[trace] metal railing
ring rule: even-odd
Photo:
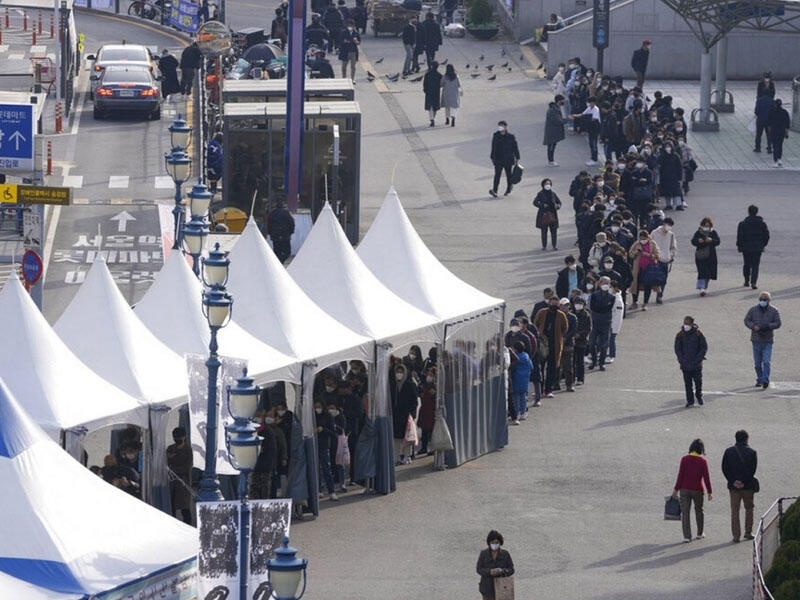
[[[764,582],[764,573],[770,569],[775,553],[780,546],[780,524],[787,508],[796,501],[799,497],[781,497],[773,502],[759,520],[756,534],[753,543],[753,577],[752,594],[754,600],[775,600]]]

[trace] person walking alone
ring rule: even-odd
[[[419,67],[416,50],[417,42],[417,18],[411,18],[402,31],[402,39],[405,51],[405,58],[402,73],[403,76],[407,76],[414,72],[419,72]]]
[[[203,59],[203,55],[198,46],[197,42],[194,42],[185,48],[182,52],[179,66],[181,70],[181,93],[184,95],[191,95],[196,70],[200,68]]]
[[[519,162],[520,156],[518,145],[514,135],[508,132],[508,125],[506,121],[502,120],[498,122],[497,131],[493,134],[491,148],[490,158],[494,167],[494,172],[493,185],[489,192],[491,196],[496,197],[501,175],[505,170],[507,185],[505,193],[506,196],[510,194],[513,188],[511,181],[511,175],[513,167]]]
[[[685,316],[682,328],[675,337],[674,350],[683,375],[686,397],[686,408],[693,406],[696,400],[699,405],[703,406],[702,383],[702,363],[705,359],[708,348],[706,339],[691,316]]]
[[[353,83],[355,83],[355,71],[359,53],[359,47],[361,40],[360,35],[356,29],[354,21],[351,19],[347,21],[346,28],[340,33],[339,48],[339,58],[342,62],[342,78],[347,79],[347,66],[350,65],[350,76]]]
[[[771,297],[770,292],[760,292],[758,304],[748,310],[744,320],[745,326],[751,330],[751,339],[755,372],[756,372],[756,387],[760,386],[764,389],[768,388],[771,371],[771,361],[774,339],[774,330],[781,328],[781,319],[778,309],[770,305]]]
[[[486,539],[487,547],[480,552],[475,570],[481,577],[479,585],[479,591],[483,600],[495,600],[495,578],[512,576],[514,572],[514,565],[510,554],[500,547],[504,544],[503,536],[498,532],[492,529]]]
[[[557,250],[557,232],[559,224],[558,215],[558,211],[561,207],[561,202],[556,193],[552,191],[552,181],[548,178],[544,178],[541,183],[541,189],[533,201],[533,206],[538,208],[535,226],[541,230],[541,236],[542,250],[546,250],[547,246],[548,230],[550,233],[550,237],[553,250]]]
[[[757,466],[757,452],[748,446],[749,434],[744,430],[740,430],[735,433],[735,445],[727,448],[723,455],[722,464],[722,471],[726,479],[730,497],[732,542],[737,544],[741,538],[740,505],[744,503],[745,515],[745,526],[744,539],[749,540],[754,539],[752,533],[754,517],[754,495],[759,489],[758,481],[755,477]]]
[[[769,229],[762,217],[758,215],[758,206],[751,204],[748,208],[748,216],[738,224],[736,245],[738,250],[743,256],[743,267],[744,287],[750,285],[753,289],[757,289],[757,284],[761,255],[769,241]]]
[[[452,64],[447,64],[444,76],[441,81],[441,104],[444,108],[446,117],[445,125],[455,126],[455,121],[457,112],[460,106],[460,98],[463,91],[460,80],[458,77]]]
[[[788,112],[782,108],[782,103],[781,99],[775,99],[774,104],[768,118],[767,123],[773,154],[773,158],[775,162],[774,167],[779,168],[783,166],[782,159],[782,153],[784,140],[788,137],[788,132],[790,125],[790,118]]]
[[[441,98],[440,91],[442,79],[442,74],[438,72],[438,63],[434,60],[429,66],[428,70],[425,74],[423,80],[423,87],[425,98],[425,108],[428,112],[430,122],[429,127],[435,127],[435,117],[440,107]]]
[[[709,217],[705,217],[700,221],[700,226],[691,239],[691,244],[696,247],[695,256],[695,260],[697,271],[697,280],[696,287],[700,292],[701,297],[706,296],[709,282],[717,279],[717,271],[718,265],[716,247],[720,245],[720,239],[718,233],[714,230],[712,221]]]
[[[682,457],[672,496],[679,497],[681,508],[681,515],[684,543],[688,543],[692,541],[690,508],[694,504],[697,529],[696,539],[704,539],[704,520],[703,501],[704,489],[707,493],[709,502],[713,499],[710,475],[707,461],[704,457],[705,451],[703,440],[697,438],[690,445],[688,454]]]
[[[433,13],[429,11],[426,15],[424,21],[420,24],[418,29],[419,37],[422,40],[428,66],[430,68],[435,60],[435,56],[438,49],[442,44],[441,26],[435,21]]]
[[[569,120],[563,116],[565,101],[564,95],[558,94],[549,105],[546,115],[543,145],[547,146],[547,166],[555,167],[559,165],[555,160],[555,151],[557,143],[565,139],[565,124]]]
[[[652,44],[649,40],[645,40],[640,48],[634,51],[631,60],[631,66],[636,75],[637,81],[637,87],[643,89],[649,58],[650,49]]]

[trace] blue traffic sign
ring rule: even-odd
[[[24,170],[29,171],[33,170],[34,146],[34,131],[33,106],[29,104],[0,104],[0,168],[7,170]]]
[[[41,278],[43,271],[43,262],[37,253],[32,250],[27,250],[23,255],[21,264],[22,268],[22,274],[25,281],[30,285],[34,285]]]

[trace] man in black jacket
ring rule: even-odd
[[[790,118],[788,112],[782,108],[782,101],[776,98],[767,120],[767,125],[773,152],[773,158],[775,162],[774,167],[778,168],[782,167],[782,152],[784,140],[788,137],[788,130],[790,126]]]
[[[769,230],[762,217],[758,215],[758,207],[751,204],[748,208],[748,216],[738,224],[736,245],[739,252],[743,254],[743,266],[744,286],[752,285],[752,289],[757,289],[757,282],[761,255],[769,240]]]
[[[295,223],[292,215],[285,207],[282,201],[278,201],[275,208],[267,214],[267,233],[272,242],[273,249],[279,261],[283,264],[291,255],[291,238],[295,229]]]
[[[702,386],[702,362],[705,358],[708,348],[706,339],[695,323],[693,317],[687,315],[684,319],[682,328],[676,336],[674,343],[674,351],[680,366],[683,376],[686,395],[686,408],[693,406],[696,398],[698,405],[703,405]]]
[[[402,40],[406,54],[403,67],[402,75],[407,76],[414,72],[419,72],[419,67],[418,56],[416,52],[418,31],[417,30],[417,19],[413,16],[405,26],[402,32]]]
[[[744,503],[745,513],[745,532],[744,539],[749,540],[754,539],[752,533],[754,509],[754,497],[757,487],[757,480],[755,476],[757,468],[757,452],[748,446],[749,434],[744,430],[740,430],[735,433],[736,444],[726,449],[722,461],[722,471],[728,482],[727,486],[730,494],[732,539],[733,543],[739,543],[741,536],[741,526],[739,516],[740,503]]]
[[[599,364],[599,371],[605,371],[605,361],[610,338],[612,314],[615,302],[615,297],[610,291],[610,279],[606,277],[599,277],[599,288],[590,295],[589,304],[592,320],[592,329],[589,339],[589,351],[591,358],[591,362],[588,368],[592,370]]]
[[[203,58],[202,52],[200,50],[197,42],[193,42],[191,45],[186,47],[182,52],[179,66],[181,70],[181,93],[185,95],[191,95],[195,75],[195,71],[200,68]]]
[[[651,43],[649,40],[645,40],[640,48],[634,51],[631,61],[631,66],[636,74],[637,80],[637,87],[642,88],[644,84],[646,71],[649,59],[649,54]]]
[[[519,150],[515,136],[508,132],[508,126],[506,121],[502,120],[498,122],[498,130],[493,134],[490,157],[494,167],[494,176],[492,189],[489,192],[491,196],[496,197],[502,171],[505,171],[507,183],[507,187],[504,195],[509,195],[513,187],[511,180],[511,175],[513,167],[519,162],[520,156]]]
[[[420,38],[423,40],[425,53],[429,69],[435,60],[435,56],[438,49],[442,44],[442,38],[440,25],[435,20],[432,12],[428,12],[425,17],[425,20],[420,24],[418,29]]]
[[[577,264],[575,257],[573,255],[569,255],[564,259],[565,267],[557,272],[556,291],[556,295],[560,298],[568,298],[571,290],[580,287],[584,279],[585,274],[583,268]]]

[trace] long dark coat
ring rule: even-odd
[[[394,374],[392,374],[392,381],[389,382],[392,404],[393,428],[393,435],[395,439],[404,439],[408,420],[408,416],[415,417],[418,405],[418,398],[416,386],[408,376],[401,382],[394,380]]]
[[[423,88],[425,95],[425,110],[439,110],[441,97],[440,92],[442,78],[442,74],[435,70],[429,69],[426,73],[423,80]]]
[[[543,145],[550,145],[561,141],[565,139],[564,119],[561,110],[555,102],[550,102],[546,116]]]
[[[514,574],[514,565],[510,555],[507,551],[501,548],[499,549],[495,558],[492,557],[492,552],[490,548],[486,548],[480,552],[476,567],[476,571],[481,577],[479,585],[479,591],[482,596],[493,599],[495,598],[494,583],[494,576],[490,574],[491,569],[496,568],[504,569],[502,576],[510,576]]]
[[[177,73],[179,62],[172,54],[165,54],[159,59],[158,66],[160,72],[162,76],[161,87],[162,97],[166,98],[171,94],[180,92],[181,89]]]
[[[659,170],[660,174],[659,185],[659,192],[662,196],[670,198],[680,196],[681,192],[680,186],[683,172],[683,166],[680,158],[674,151],[670,154],[664,152],[659,158]]]
[[[720,245],[720,239],[716,231],[712,229],[710,232],[704,232],[698,228],[691,240],[691,244],[698,249],[705,247],[710,247],[710,253],[708,258],[702,260],[695,258],[698,279],[704,279],[717,280],[718,259],[717,258],[716,247]],[[703,241],[705,237],[710,237],[713,241],[709,242]]]
[[[550,190],[541,189],[533,201],[533,205],[538,208],[535,227],[542,229],[543,228],[542,221],[542,214],[545,212],[552,212],[557,216],[554,224],[556,228],[559,226],[558,215],[558,210],[561,206],[561,202],[556,193]]]

